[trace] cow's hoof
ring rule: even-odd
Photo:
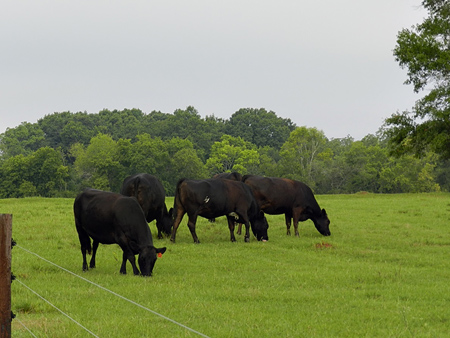
[[[245,243],[246,241],[247,243],[251,241],[250,240],[247,236],[245,239]]]

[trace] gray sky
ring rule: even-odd
[[[279,117],[289,118],[299,126],[315,127],[323,131],[328,138],[351,136],[358,140],[370,133],[375,133],[386,118],[397,111],[409,110],[422,94],[414,94],[411,86],[404,85],[406,74],[395,61],[392,53],[398,31],[421,22],[428,14],[420,6],[420,0],[279,0],[275,1],[151,0],[7,0],[2,2],[0,17],[0,133],[25,121],[33,123],[46,115],[63,111],[96,113],[103,109],[139,108],[146,113],[156,110],[166,113],[192,105],[204,116],[211,115],[227,119],[240,108],[263,108],[274,111]]]

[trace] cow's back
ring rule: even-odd
[[[220,173],[213,176],[213,178],[225,179],[237,181],[242,181],[243,176],[239,173],[237,172],[233,172],[229,173]]]
[[[142,240],[143,243],[151,242],[151,235],[142,210],[135,198],[129,197],[114,193],[91,189],[86,189],[76,197],[74,204],[74,213],[76,220],[77,227],[80,226],[86,231],[89,236],[104,244],[109,244],[116,243],[117,236],[124,234],[128,237],[138,242]]]
[[[270,214],[277,214],[286,213],[293,208],[302,207],[302,208],[309,207],[320,212],[320,209],[310,188],[302,182],[285,178],[267,177],[248,175],[243,178],[244,183],[250,186],[261,209]]]
[[[234,209],[236,205],[243,204],[253,208],[256,204],[250,190],[246,185],[239,181],[216,179],[194,180],[183,180],[178,181],[175,199],[175,204],[181,204],[186,211],[199,210],[203,207],[216,210],[218,213],[223,212],[225,213]]]
[[[126,196],[134,196],[138,201],[143,210],[147,220],[149,222],[159,217],[162,213],[165,206],[165,191],[160,181],[153,175],[141,173],[127,177],[124,181],[121,188],[120,193]]]

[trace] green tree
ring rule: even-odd
[[[28,180],[29,174],[29,158],[23,155],[24,154],[20,154],[9,158],[5,160],[1,163],[0,172],[0,198],[14,198],[21,197],[19,189],[22,183]]]
[[[450,24],[450,2],[443,0],[425,0],[421,3],[428,12],[429,16],[421,23],[409,29],[404,29],[398,33],[396,46],[394,50],[394,55],[400,66],[408,69],[408,78],[405,83],[413,85],[415,93],[426,89],[429,93],[417,101],[411,112],[396,113],[386,120],[388,138],[394,155],[401,155],[407,153],[413,153],[417,155],[422,155],[431,150],[446,159],[450,159]]]
[[[249,174],[274,177],[279,176],[279,170],[278,163],[280,159],[280,155],[278,150],[272,147],[267,146],[258,148],[259,158],[259,164],[258,168],[253,168],[252,171],[249,171]]]
[[[169,163],[169,155],[166,142],[158,137],[153,138],[148,134],[141,134],[137,136],[137,141],[131,145],[130,152],[131,150],[130,163],[132,173],[148,173],[160,177],[162,172],[164,174]]]
[[[174,195],[177,182],[180,178],[197,179],[205,178],[208,176],[203,163],[194,147],[193,143],[189,140],[176,137],[165,142],[167,149],[169,158],[169,162],[165,164],[164,172],[159,173],[159,176],[164,178],[166,193],[169,194]]]
[[[259,154],[256,148],[256,146],[244,140],[240,137],[233,137],[229,135],[223,135],[220,142],[215,142],[212,147],[210,156],[206,163],[206,167],[211,177],[217,173],[237,171],[244,175],[253,170],[255,166],[259,166]]]
[[[0,152],[3,159],[21,154],[28,155],[46,145],[45,135],[41,128],[37,125],[26,122],[22,122],[17,128],[8,128],[4,133],[0,135]]]
[[[72,120],[73,116],[71,112],[65,111],[67,112],[56,113],[48,115],[38,120],[38,125],[42,130],[44,132],[47,145],[55,149],[63,144],[61,136],[61,131],[63,131],[65,126]]]
[[[40,196],[48,197],[57,196],[66,190],[67,182],[69,178],[69,168],[63,165],[63,154],[59,151],[49,147],[45,147],[37,150],[37,151],[30,155],[29,163],[31,170],[29,179],[35,186],[37,191]]]
[[[440,190],[440,186],[436,182],[435,177],[436,155],[429,153],[424,158],[420,159],[411,155],[406,155],[396,159],[391,157],[380,171],[379,185],[380,184],[379,192],[386,193],[424,192],[434,192]]]
[[[88,186],[94,188],[112,191],[119,191],[121,185],[124,177],[125,171],[120,162],[119,155],[119,148],[117,142],[113,140],[111,136],[103,134],[97,136],[92,138],[87,148],[79,144],[72,147],[71,152],[76,159],[74,165],[76,170],[82,179],[81,185],[84,187]]]
[[[32,196],[38,195],[44,197],[65,196],[66,187],[69,179],[69,168],[63,165],[61,153],[49,147],[44,147],[39,149],[35,152],[27,156],[21,154],[7,159],[1,163],[0,170],[0,197],[4,198]]]
[[[321,159],[326,159],[329,155],[329,151],[326,147],[328,141],[323,132],[315,128],[299,127],[290,133],[289,137],[280,150],[280,176],[284,176],[290,178],[302,181],[309,185],[313,189],[316,185],[316,179],[319,173],[317,172],[320,167],[318,163]]]
[[[344,191],[348,193],[352,193],[360,191],[379,192],[379,174],[388,159],[388,153],[386,149],[379,146],[380,145],[367,146],[361,141],[355,141],[351,146],[343,155],[345,165],[350,169],[347,173],[347,179],[344,186]]]
[[[355,141],[350,135],[344,138],[338,138],[330,140],[327,144],[327,146],[332,153],[332,160],[327,170],[327,174],[321,179],[319,191],[325,193],[333,193],[346,192],[345,188],[352,175],[352,169],[346,162],[345,153],[349,151]]]
[[[267,112],[264,108],[257,109],[249,108],[242,108],[233,114],[227,123],[225,130],[227,134],[236,137],[241,137],[245,140],[252,143],[258,147],[268,146],[280,149],[289,136],[289,133],[295,129],[295,124],[289,119],[284,119],[279,117],[272,111]]]
[[[100,130],[104,130],[104,132],[110,135],[114,140],[123,139],[135,139],[136,135],[144,131],[143,130],[141,122],[144,115],[142,111],[138,109],[125,109],[121,111],[117,110],[111,111],[106,109],[99,112],[98,117],[99,117],[98,122]]]

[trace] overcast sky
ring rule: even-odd
[[[2,2],[0,17],[0,133],[25,121],[33,123],[46,115],[63,111],[96,113],[103,109],[139,108],[147,114],[154,110],[168,113],[194,105],[202,117],[209,115],[227,119],[240,108],[264,108],[292,121],[299,126],[315,127],[323,131],[328,138],[338,138],[350,135],[358,140],[370,133],[375,133],[386,118],[397,111],[409,110],[422,94],[414,94],[411,86],[403,85],[407,74],[395,61],[392,53],[398,31],[421,22],[428,14],[420,6],[420,0],[260,0],[256,1],[172,0],[75,0],[7,0]]]

